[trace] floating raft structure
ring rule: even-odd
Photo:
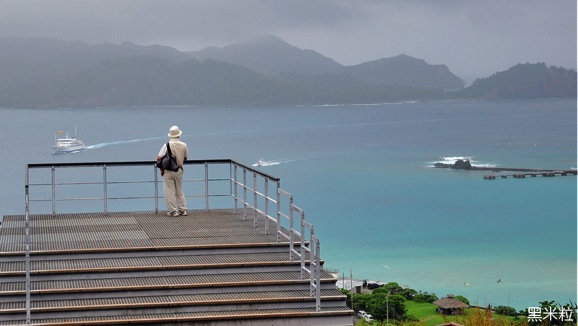
[[[510,176],[514,178],[519,179],[526,178],[527,176],[532,177],[536,177],[540,176],[545,177],[565,176],[572,175],[577,176],[577,170],[558,170],[546,171],[542,170],[539,172],[516,173],[509,175],[503,174],[498,176],[503,179],[507,179]],[[484,179],[492,180],[496,179],[496,175],[484,175]],[[497,172],[508,171],[510,170],[503,170],[497,171],[493,167],[492,171]]]

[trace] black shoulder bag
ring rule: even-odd
[[[156,163],[157,167],[159,168],[176,172],[180,169],[177,163],[176,158],[172,153],[170,148],[169,143],[166,144],[167,150],[167,151],[165,155]]]

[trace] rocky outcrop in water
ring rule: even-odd
[[[440,163],[436,163],[435,162],[434,167],[441,168],[445,168],[460,169],[465,170],[473,168],[469,160],[464,160],[458,159],[460,160],[456,160],[454,164]]]

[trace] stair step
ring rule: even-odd
[[[310,296],[310,290],[290,290],[284,291],[237,292],[225,293],[199,294],[153,296],[139,296],[104,298],[97,298],[75,299],[31,301],[31,313],[41,312],[72,311],[80,311],[104,309],[126,309],[164,307],[189,306],[200,305],[215,305],[224,304],[228,305],[249,304],[256,304],[263,305],[267,302],[294,302],[315,301],[315,298]],[[0,314],[7,313],[21,313],[26,311],[25,302],[19,301],[17,302],[0,302]],[[343,300],[343,294],[337,289],[326,289],[321,291],[322,300],[332,299]]]
[[[146,257],[133,257],[57,260],[31,261],[31,274],[65,273],[121,271],[140,270],[170,269],[189,268],[193,269],[215,267],[245,267],[252,266],[293,265],[301,263],[298,261],[290,261],[288,252],[266,252],[264,253],[226,254],[196,255],[189,255],[156,257],[152,256]],[[0,276],[17,275],[21,275],[25,274],[25,261],[18,261],[16,262],[0,262]]]
[[[161,325],[164,323],[172,325],[177,322],[184,323],[191,323],[198,322],[204,326],[208,321],[212,325],[226,324],[231,321],[238,320],[250,325],[269,325],[274,324],[270,319],[291,318],[327,318],[333,316],[339,318],[340,315],[344,322],[336,323],[333,318],[325,322],[321,319],[313,324],[320,325],[328,325],[347,324],[351,325],[351,310],[346,307],[322,307],[320,311],[316,311],[312,306],[311,308],[294,308],[251,310],[238,310],[203,312],[192,312],[157,314],[145,314],[129,316],[125,315],[81,317],[65,318],[37,319],[32,318],[32,324],[41,325],[63,326],[68,325],[120,325],[144,323],[152,325]],[[13,321],[0,321],[0,325],[25,325],[26,320],[15,320]],[[264,320],[267,319],[266,323],[260,323],[259,320]]]
[[[308,279],[300,280],[300,273],[296,271],[280,272],[239,273],[221,274],[195,275],[175,275],[144,277],[128,277],[87,279],[83,278],[77,279],[52,280],[31,282],[31,294],[68,293],[102,291],[149,290],[187,288],[218,287],[265,285],[275,284],[280,285],[309,283]],[[16,282],[0,282],[0,295],[20,295],[25,294],[25,280]],[[322,282],[336,282],[329,273],[322,271]]]

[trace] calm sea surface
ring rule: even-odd
[[[538,100],[417,102],[392,104],[271,108],[118,108],[27,110],[0,109],[1,182],[0,215],[24,213],[24,164],[31,163],[154,160],[170,126],[177,124],[184,132],[182,139],[189,144],[190,159],[230,158],[250,165],[261,159],[267,163],[258,169],[281,178],[282,187],[294,195],[297,205],[303,208],[321,240],[321,252],[328,268],[337,269],[347,277],[396,282],[443,297],[447,294],[464,295],[473,304],[509,305],[521,310],[544,300],[556,300],[561,303],[576,302],[577,274],[577,178],[571,177],[483,180],[484,172],[433,169],[433,163],[467,156],[477,166],[571,169],[577,168],[577,108],[575,99],[542,99]],[[75,154],[53,155],[51,151],[55,130],[75,130],[89,149]]]

